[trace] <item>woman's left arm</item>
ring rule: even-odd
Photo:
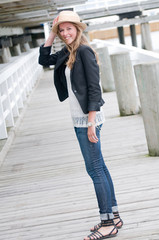
[[[88,89],[88,109],[89,113],[88,118],[88,122],[90,122],[94,124],[92,126],[88,126],[88,138],[90,142],[97,143],[98,141],[98,139],[96,135],[96,130],[95,123],[96,111],[100,111],[100,107],[102,106],[104,102],[102,99],[101,87],[100,87],[99,83],[100,79],[99,74],[99,67],[97,63],[95,55],[93,51],[90,47],[86,46],[83,46],[82,50],[81,48],[81,57],[83,64],[85,72]]]
[[[95,143],[99,142],[98,141],[98,139],[96,135],[95,119],[96,115],[96,111],[90,111],[88,115],[88,123],[92,123],[92,125],[90,126],[88,126],[88,133],[87,131],[89,141]]]
[[[102,96],[101,88],[99,83],[100,79],[99,70],[99,65],[97,64],[96,57],[93,51],[90,47],[86,46],[82,46],[80,49],[80,54],[84,69],[86,81],[87,81],[88,99],[88,112],[91,111],[100,111],[100,108],[104,103]]]

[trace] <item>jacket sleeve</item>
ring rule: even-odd
[[[104,100],[102,98],[102,93],[101,88],[99,83],[100,79],[99,70],[99,66],[97,63],[95,55],[93,51],[90,47],[86,46],[84,46],[81,49],[80,53],[83,64],[84,69],[87,83],[88,91],[88,111],[100,111],[100,107],[104,104]]]
[[[54,53],[56,54],[50,54],[51,52],[51,46],[47,47],[44,47],[44,44],[41,46],[40,47],[39,54],[40,52],[39,59],[39,64],[43,66],[47,67],[51,65],[55,65],[57,61],[58,56],[60,52],[61,51]]]

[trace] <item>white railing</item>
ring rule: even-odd
[[[0,65],[0,139],[4,139],[8,137],[7,128],[15,126],[15,118],[19,117],[20,113],[20,109],[24,108],[24,103],[26,102],[27,98],[31,92],[43,68],[38,64],[38,48],[30,50],[28,53],[23,54],[20,56],[13,58],[13,61],[9,63]]]

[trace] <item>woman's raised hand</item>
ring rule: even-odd
[[[44,45],[44,47],[51,46],[53,44],[54,40],[56,37],[56,33],[55,33],[52,31],[51,30],[49,36]],[[58,17],[57,17],[53,20],[52,29],[53,27],[57,22],[58,20]]]
[[[53,20],[52,29],[53,27],[58,21],[59,16],[58,16]]]

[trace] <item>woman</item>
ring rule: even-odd
[[[100,132],[102,125],[104,122],[104,116],[102,108],[104,102],[101,95],[101,89],[99,83],[99,67],[97,61],[97,57],[95,53],[89,45],[87,40],[83,35],[86,25],[80,21],[79,17],[75,12],[69,11],[62,11],[59,15],[53,22],[53,26],[48,39],[44,45],[40,47],[39,63],[44,66],[55,65],[54,72],[54,82],[58,95],[60,101],[64,101],[69,96],[71,114],[76,135],[85,161],[86,169],[93,181],[98,202],[101,222],[92,228],[91,229],[91,234],[84,238],[84,240],[109,238],[117,235],[118,229],[122,227],[123,223],[119,215],[112,180],[108,170],[104,162],[101,151],[100,140]],[[65,44],[64,48],[54,54],[50,54],[52,44],[57,35]]]

